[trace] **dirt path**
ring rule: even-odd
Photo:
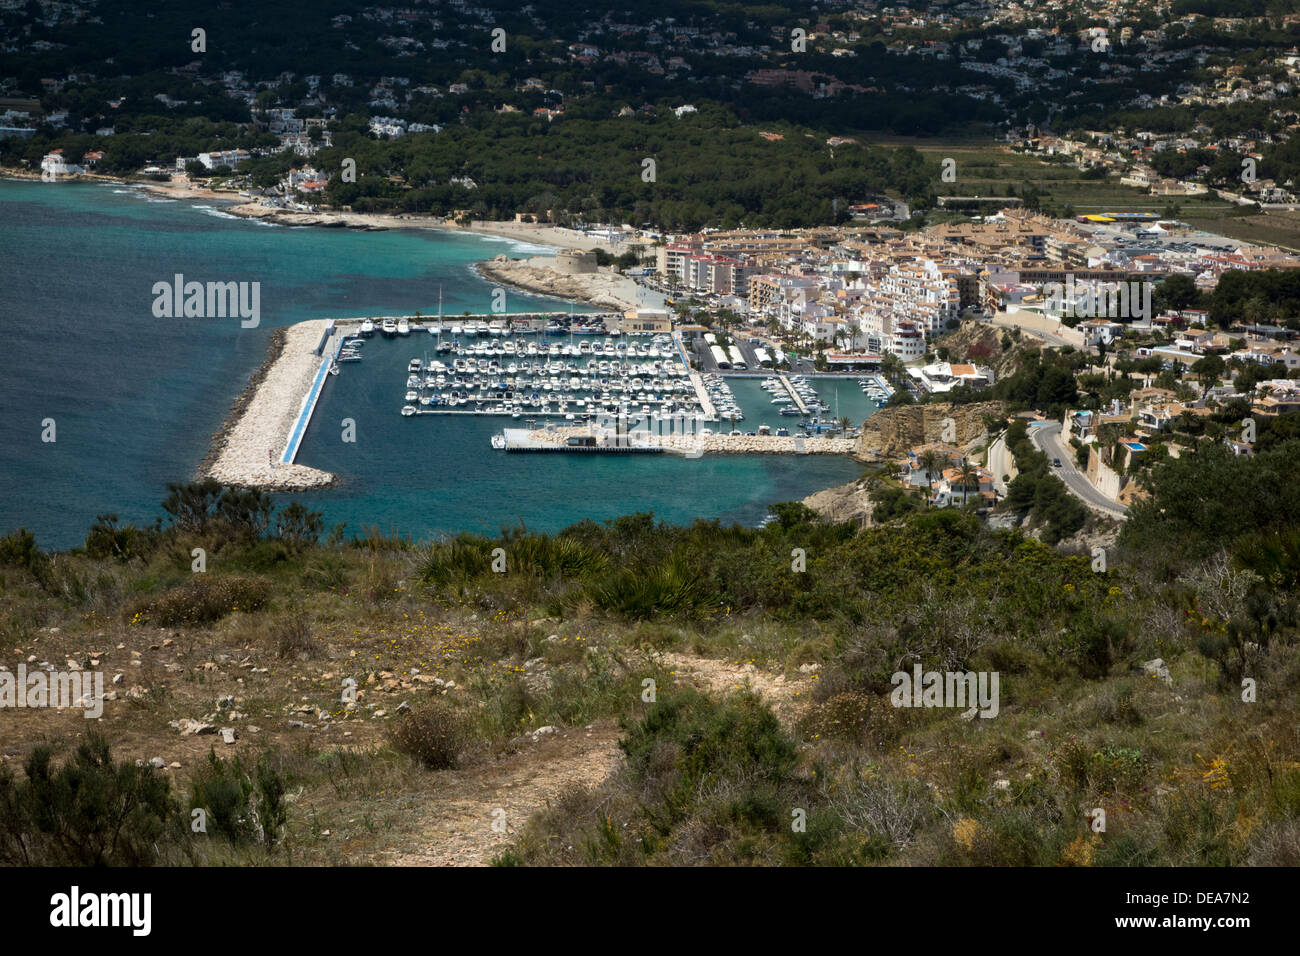
[[[612,720],[593,724],[590,729],[560,729],[535,741],[522,740],[517,751],[487,764],[441,774],[436,791],[429,793],[411,827],[412,836],[406,849],[382,854],[379,863],[395,866],[482,866],[516,839],[528,818],[574,786],[595,787],[620,766],[619,732]],[[792,721],[815,679],[802,676],[796,680],[732,662],[671,653],[663,655],[662,662],[677,672],[678,679],[720,697],[748,684],[771,703],[784,722]],[[504,810],[504,831],[493,829],[493,820],[501,817]]]
[[[687,680],[696,687],[717,696],[731,693],[748,685],[773,706],[778,716],[787,724],[793,719],[810,693],[815,679],[810,675],[799,675],[799,679],[789,680],[782,674],[775,674],[760,669],[751,664],[738,665],[730,661],[696,657],[668,652],[662,656],[662,663],[676,671],[679,678]]]
[[[483,866],[517,837],[527,819],[572,786],[596,786],[616,768],[622,757],[617,745],[619,731],[612,722],[592,725],[592,729],[561,729],[534,742],[521,744],[520,751],[487,765],[446,773],[422,810],[416,828],[418,846],[388,855],[383,864],[398,866]],[[504,810],[505,833],[493,830],[494,819],[501,819]]]

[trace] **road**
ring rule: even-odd
[[[1007,493],[1007,483],[1002,480],[1004,474],[1013,479],[1018,475],[1013,459],[1005,443],[1005,431],[990,444],[986,456],[985,468],[992,473],[994,488],[997,493],[1004,497]]]
[[[1014,327],[1053,346],[1071,345],[1080,349],[1084,348],[1082,333],[1035,312],[1017,310],[997,313],[990,321],[993,325],[1005,327]]]
[[[1062,467],[1051,468],[1064,482],[1069,490],[1088,506],[1114,517],[1122,519],[1127,514],[1127,508],[1099,491],[1076,466],[1072,451],[1061,439],[1061,422],[1052,422],[1029,427],[1030,441],[1049,458],[1049,462],[1059,458]]]

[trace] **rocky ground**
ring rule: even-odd
[[[485,279],[539,294],[565,299],[588,302],[601,307],[623,310],[637,307],[637,284],[631,279],[621,275],[604,272],[576,274],[562,273],[556,270],[554,257],[539,257],[517,260],[502,255],[478,265],[478,270]]]

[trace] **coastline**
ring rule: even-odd
[[[314,490],[337,485],[337,476],[305,466],[276,463],[271,468],[259,458],[270,448],[279,456],[318,358],[310,353],[319,339],[319,328],[305,337],[311,339],[305,350],[289,348],[293,332],[324,320],[311,320],[272,331],[266,357],[236,398],[218,431],[212,436],[196,474],[228,483],[279,492]],[[65,181],[132,186],[159,197],[233,203],[222,211],[245,218],[262,218],[287,224],[360,229],[437,229],[450,232],[466,232],[554,248],[608,248],[608,243],[550,225],[477,221],[467,226],[426,217],[332,212],[306,213],[271,209],[247,202],[235,192],[198,188],[183,180],[158,182],[89,173]],[[475,269],[485,280],[531,293],[621,310],[635,308],[636,283],[628,277],[606,272],[570,274],[557,271],[553,256],[538,255],[515,259],[503,254],[475,264]],[[716,439],[706,450],[713,453],[776,453],[781,442],[741,450]],[[22,180],[40,181],[39,174],[4,167],[0,175]],[[815,453],[849,454],[848,449],[819,447]],[[779,453],[793,454],[793,448],[780,448]]]
[[[466,226],[436,217],[401,214],[329,211],[309,213],[265,207],[233,191],[202,188],[182,178],[161,182],[85,173],[59,181],[130,185],[160,198],[227,202],[221,212],[245,219],[256,219],[281,225],[347,229],[378,232],[392,229],[425,230],[471,234],[555,249],[568,248],[613,250],[609,241],[555,225],[476,220]],[[625,277],[605,272],[574,274],[557,272],[554,258],[536,254],[520,260],[501,255],[475,264],[475,268],[484,279],[523,291],[622,311],[637,307],[635,282]],[[1,168],[0,175],[19,179],[40,181],[40,175],[24,170]]]
[[[161,198],[214,200],[233,203],[222,211],[243,218],[255,218],[286,225],[310,225],[325,228],[349,228],[373,231],[392,229],[430,230],[477,234],[554,248],[602,249],[613,251],[608,240],[555,225],[484,220],[474,220],[467,226],[435,216],[386,213],[359,213],[330,210],[310,213],[264,207],[233,190],[215,190],[193,185],[187,179],[174,177],[166,182],[116,175],[83,173],[60,178],[59,182],[83,182],[127,185],[141,188]],[[40,174],[14,167],[0,167],[0,177],[39,182]]]
[[[603,272],[570,274],[558,271],[555,267],[556,260],[552,257],[537,256],[526,259],[511,259],[503,254],[493,259],[476,263],[474,269],[484,280],[519,289],[526,292],[557,298],[583,302],[600,307],[624,311],[637,308],[636,297],[637,285],[633,280],[620,274]]]

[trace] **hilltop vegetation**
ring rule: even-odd
[[[104,516],[78,552],[51,557],[19,532],[0,540],[0,632],[25,657],[129,672],[87,744],[81,714],[27,709],[5,724],[4,745],[15,761],[0,768],[0,859],[10,862],[383,862],[413,845],[435,854],[441,840],[462,839],[501,864],[597,863],[1220,865],[1300,863],[1300,783],[1297,505],[1277,477],[1300,450],[1293,440],[1255,459],[1215,458],[1203,483],[1179,460],[1152,469],[1150,502],[1139,506],[1105,567],[955,511],[910,512],[875,528],[821,522],[803,505],[779,504],[764,529],[661,525],[645,514],[544,535],[511,528],[494,538],[465,535],[423,546],[371,534],[319,543],[320,525],[306,509],[273,509],[258,493],[176,485],[163,523],[137,530]],[[952,709],[894,707],[891,675],[913,669],[999,672],[997,717],[964,719]],[[533,760],[532,778],[561,775],[502,835],[489,831],[492,775]],[[421,807],[471,777],[489,788],[481,819],[470,813],[463,833],[428,835]],[[233,747],[184,733],[182,719],[227,724],[240,733]],[[126,795],[137,809],[118,818],[76,792]],[[614,770],[561,785],[569,760]],[[1243,489],[1268,506],[1267,515],[1230,507]],[[195,807],[208,811],[209,832],[197,836],[186,824]],[[193,548],[206,548],[207,572],[192,573]],[[356,680],[356,699],[339,702],[343,678]],[[135,768],[157,754],[173,769]]]

